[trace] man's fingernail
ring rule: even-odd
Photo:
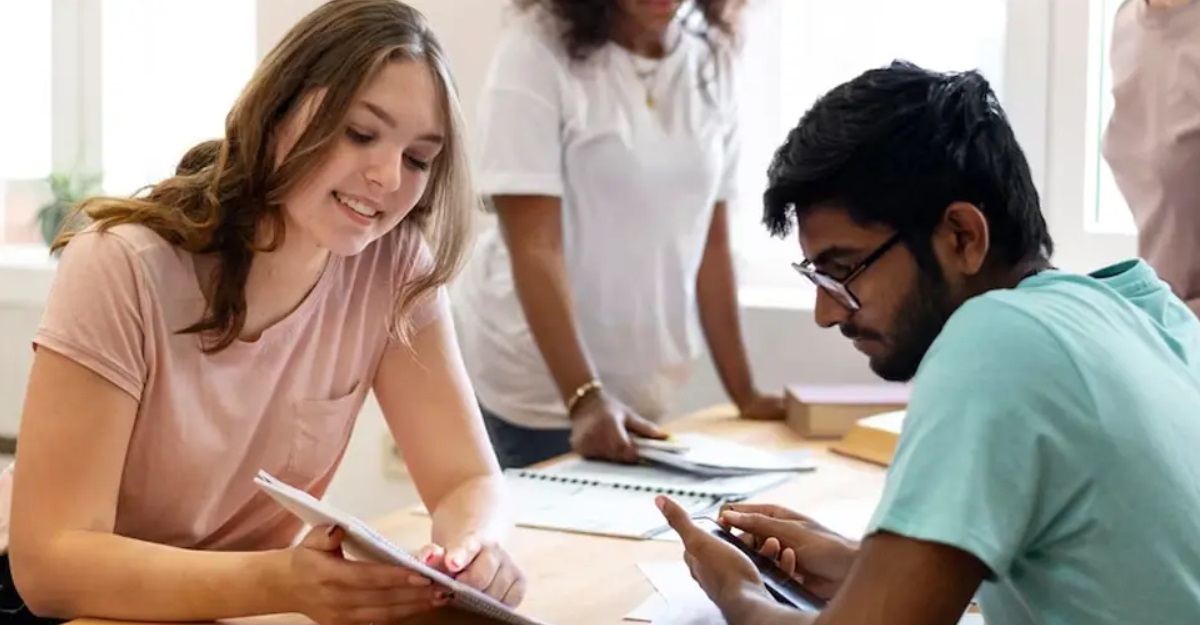
[[[328,528],[327,532],[327,536],[332,537],[337,529],[337,525],[332,525]]]
[[[665,498],[661,496],[657,496],[655,499],[655,504],[660,510],[660,511],[664,509],[665,505]]]

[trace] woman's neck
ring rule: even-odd
[[[639,56],[651,58],[663,58],[671,48],[671,43],[667,40],[672,29],[647,29],[640,26],[628,19],[617,19],[612,32],[611,39],[620,46]]]
[[[255,254],[249,270],[245,290],[247,311],[246,322],[241,339],[254,341],[264,330],[285,318],[302,303],[318,282],[329,260],[330,252],[303,234],[303,230],[294,226],[289,228],[283,242],[274,250]]]

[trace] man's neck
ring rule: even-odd
[[[1014,288],[1027,277],[1052,267],[1048,260],[1043,258],[1039,258],[1034,260],[1024,261],[1013,266],[997,267],[991,267],[976,275],[967,283],[965,297],[969,298],[997,289],[1010,289]]]

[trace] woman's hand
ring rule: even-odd
[[[575,408],[572,418],[571,446],[576,452],[585,457],[632,463],[638,460],[637,449],[629,434],[658,439],[666,438],[667,434],[620,402],[602,391],[594,394],[583,398]]]
[[[473,533],[444,549],[437,545],[427,545],[417,556],[426,564],[445,572],[464,584],[477,589],[511,607],[517,606],[524,599],[525,577],[509,554],[495,541],[483,540]]]
[[[299,546],[290,551],[285,586],[288,605],[321,625],[380,625],[393,622],[448,603],[449,595],[446,589],[434,584],[428,579],[400,566],[352,561],[343,557],[341,547],[345,534],[341,528],[328,526],[313,527]]]
[[[761,421],[768,420],[782,420],[787,416],[782,396],[754,393],[750,398],[739,405],[739,416],[744,419]]]

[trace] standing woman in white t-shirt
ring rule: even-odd
[[[727,203],[735,197],[738,144],[730,45],[738,0],[515,0],[520,13],[498,48],[482,93],[478,163],[482,189],[498,213],[498,228],[484,235],[460,284],[462,347],[501,465],[524,466],[574,449],[585,456],[630,461],[637,457],[629,435],[662,436],[656,424],[670,411],[673,391],[685,380],[699,352],[701,329],[726,391],[745,418],[782,418],[782,399],[761,393],[754,383],[740,334],[728,230]]]

